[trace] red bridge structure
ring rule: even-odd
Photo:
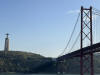
[[[80,75],[86,75],[84,74],[94,75],[94,67],[93,58],[93,54],[96,52],[100,52],[100,43],[93,44],[93,40],[92,27],[92,17],[93,19],[92,14],[92,6],[89,8],[84,8],[82,5],[81,10],[81,27],[80,36],[81,34],[80,39],[80,49],[79,49],[75,51],[61,56],[57,58],[58,63],[59,62],[63,62],[61,61],[69,59],[71,58],[78,57],[80,58]],[[89,46],[87,46],[83,43],[88,42],[89,44]],[[87,64],[88,62],[88,66]]]

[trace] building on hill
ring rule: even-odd
[[[6,36],[5,41],[4,51],[9,51],[9,36],[8,38],[9,34],[7,32]]]

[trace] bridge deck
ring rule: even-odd
[[[83,50],[83,55],[90,54],[88,53],[94,52],[92,53],[96,52],[100,52],[100,43],[95,43],[97,44],[93,44],[92,46],[85,47],[81,49],[75,51],[62,56],[58,57],[57,59],[58,61],[70,58],[75,57],[77,57],[81,55],[81,50]]]

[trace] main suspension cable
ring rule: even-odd
[[[75,30],[80,16],[80,11],[77,18],[77,19],[72,32],[68,42],[63,51],[58,57],[60,57],[66,50],[67,49],[72,38]]]
[[[69,53],[70,53],[76,44],[80,36],[80,32],[77,37],[76,38],[76,39],[71,48]]]

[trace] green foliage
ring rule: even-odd
[[[0,72],[4,72],[15,73],[57,73],[57,69],[58,65],[57,67],[57,62],[51,60],[53,59],[50,58],[46,58],[38,54],[24,52],[16,51],[10,51],[8,52],[0,51]],[[67,73],[71,73],[76,74],[80,73],[80,62],[79,64],[80,58],[76,57],[77,58],[74,58],[66,60],[63,67],[64,67],[64,71]],[[100,54],[95,54],[94,57],[94,67],[95,73],[100,73],[100,59],[99,61],[100,57]]]
[[[1,51],[0,54],[0,72],[12,72],[27,73],[34,73],[35,69],[36,68],[40,65],[45,63],[46,62],[50,60],[40,55],[31,53],[21,52],[15,51],[11,51],[7,52]]]

